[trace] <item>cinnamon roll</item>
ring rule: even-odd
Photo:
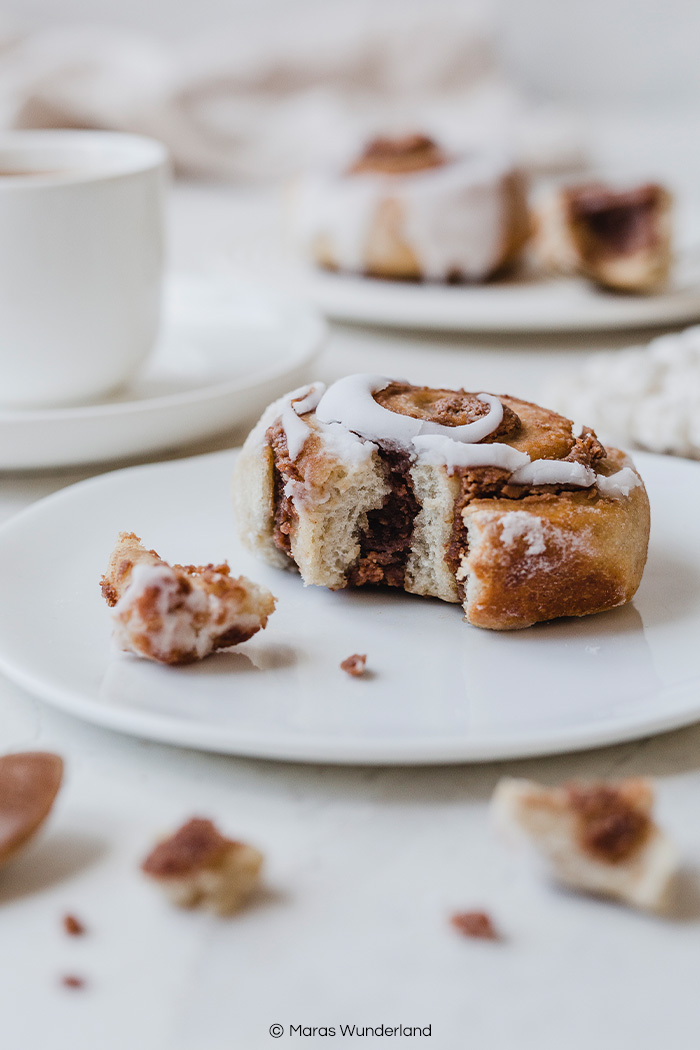
[[[238,529],[245,544],[274,565],[299,570],[305,583],[339,588],[382,585],[462,604],[469,623],[496,629],[519,628],[556,617],[599,612],[629,602],[638,588],[646,558],[649,529],[649,502],[641,479],[624,452],[604,448],[592,431],[546,409],[513,397],[421,387],[375,375],[357,375],[344,378],[326,390],[319,382],[293,392],[270,406],[247,440],[235,467],[234,496]]]
[[[308,177],[298,189],[296,230],[301,249],[323,268],[377,277],[434,281],[483,281],[515,262],[531,230],[523,175],[503,158],[479,155],[454,157],[425,135],[411,135],[400,138],[379,138],[370,143],[360,157],[343,171]]]
[[[545,201],[537,214],[534,253],[547,268],[558,272],[582,274],[603,287],[619,291],[646,293],[657,291],[667,282],[672,260],[671,248],[672,232],[671,218],[672,200],[670,193],[660,185],[651,183],[618,191],[597,182],[558,190]]]

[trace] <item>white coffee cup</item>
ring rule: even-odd
[[[167,152],[159,142],[138,136],[100,131],[45,130],[0,132],[0,405],[6,408],[54,406],[79,403],[109,393],[132,378],[155,343],[159,321],[163,264],[164,192],[167,175]]]

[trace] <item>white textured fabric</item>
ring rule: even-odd
[[[547,393],[548,401],[555,408],[594,427],[602,438],[627,446],[700,459],[700,326],[694,326],[680,333],[657,337],[646,346],[592,355],[575,373],[567,374],[552,382]]]
[[[569,125],[555,114],[527,111],[500,73],[488,22],[467,3],[449,0],[356,0],[343,6],[307,0],[275,11],[260,11],[194,40],[164,43],[105,28],[74,28],[0,34],[0,125],[7,127],[100,127],[148,133],[166,142],[180,171],[226,177],[271,178],[288,175],[310,164],[341,160],[372,134],[426,129],[454,148],[493,137],[510,143],[527,165],[550,168],[578,162],[579,144]]]

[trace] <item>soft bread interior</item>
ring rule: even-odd
[[[291,532],[291,550],[305,583],[311,585],[315,584],[337,589],[346,586],[346,574],[360,554],[360,538],[367,525],[367,512],[382,507],[390,491],[379,454],[375,451],[358,464],[328,457],[323,471],[317,464],[311,485],[307,488],[303,482],[296,485],[294,499],[297,516]]]
[[[450,544],[454,520],[454,505],[460,488],[458,478],[447,474],[446,470],[423,464],[413,465],[410,472],[415,496],[421,508],[415,519],[410,553],[406,563],[405,589],[412,593],[438,597],[446,602],[460,602],[457,584],[445,557],[445,552]]]

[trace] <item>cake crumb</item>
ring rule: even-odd
[[[71,936],[80,936],[85,935],[86,929],[84,925],[77,917],[72,914],[66,914],[63,919],[63,926],[66,933]]]
[[[354,677],[360,677],[364,675],[367,656],[364,654],[353,654],[340,663],[340,668],[348,674]]]
[[[500,940],[501,938],[488,914],[481,911],[469,911],[471,912],[455,913],[451,918],[451,924],[462,934],[467,937],[490,940]]]
[[[251,845],[224,837],[210,820],[195,816],[177,830],[174,834],[157,844],[141,865],[141,870],[163,888],[174,904],[183,907],[203,906],[221,915],[227,915],[239,910],[258,888],[264,855]]]
[[[61,984],[65,987],[73,989],[82,989],[85,985],[85,979],[76,975],[67,975],[62,977]]]

